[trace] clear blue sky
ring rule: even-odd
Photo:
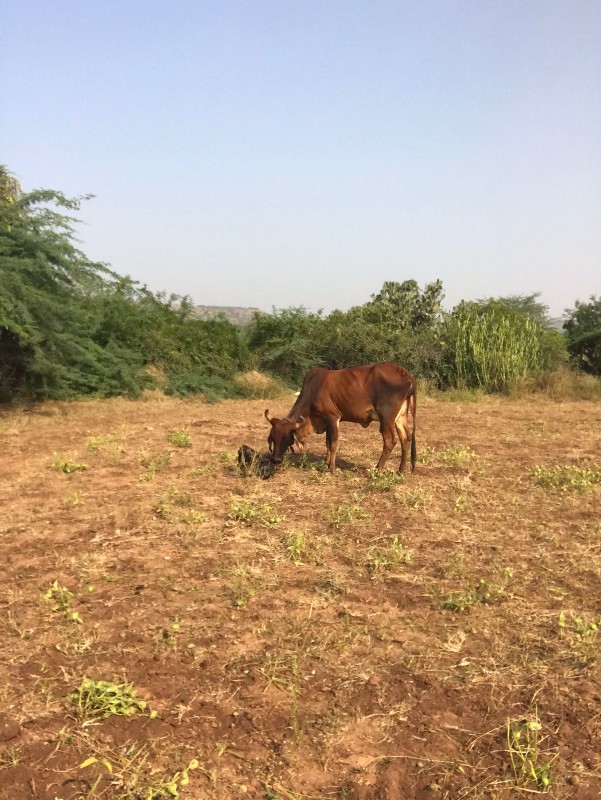
[[[97,196],[82,208],[81,248],[91,257],[156,289],[188,294],[200,304],[341,309],[366,302],[385,280],[443,281],[448,308],[460,300],[541,291],[553,315],[601,290],[601,0],[171,0],[37,0],[4,3],[0,12],[0,158],[28,190],[41,187]]]

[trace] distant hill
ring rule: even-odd
[[[260,309],[252,307],[212,306],[200,305],[194,305],[192,314],[199,319],[212,319],[221,316],[225,317],[228,321],[235,325],[243,326],[249,324],[254,314],[261,311]]]

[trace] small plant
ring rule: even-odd
[[[457,514],[462,512],[467,502],[467,497],[464,495],[458,495],[455,500],[453,508],[453,512]]]
[[[193,498],[191,494],[187,492],[182,492],[174,488],[160,496],[154,506],[154,511],[157,516],[171,524],[178,523],[192,524],[201,523],[206,521],[206,515],[202,512],[190,507],[193,502]]]
[[[217,455],[217,459],[222,465],[230,467],[237,467],[237,454],[227,451],[220,451]]]
[[[302,556],[306,548],[306,538],[305,533],[301,531],[297,531],[289,534],[287,538],[286,551],[290,559],[295,566],[300,566],[302,563]]]
[[[76,462],[72,460],[62,458],[55,454],[55,456],[52,467],[56,470],[67,474],[71,474],[78,471],[85,471],[89,467],[85,464]]]
[[[387,491],[393,489],[401,483],[403,482],[404,476],[391,470],[379,470],[373,468],[368,471],[369,477],[367,488],[382,491]]]
[[[131,684],[117,684],[105,681],[95,681],[85,677],[80,686],[70,694],[69,699],[76,709],[77,714],[80,720],[85,721],[104,719],[112,715],[123,716],[131,716],[145,713],[149,710],[146,702],[138,698],[136,693]],[[156,711],[150,711],[150,717],[156,717]]]
[[[254,585],[254,577],[252,570],[239,563],[232,571],[231,589],[233,597],[233,603],[236,608],[244,608],[256,593],[256,589]]]
[[[167,453],[151,459],[142,459],[142,464],[145,468],[145,472],[140,476],[139,481],[142,482],[149,482],[154,478],[155,474],[171,463],[172,457],[172,453]]]
[[[400,540],[398,536],[394,536],[390,545],[385,550],[375,549],[371,551],[367,564],[367,568],[370,573],[374,574],[380,570],[391,570],[402,564],[407,564],[411,563],[412,557],[411,553]]]
[[[188,509],[184,515],[183,521],[188,524],[201,524],[207,521],[207,515],[203,512],[196,509]]]
[[[566,617],[565,612],[561,611],[558,620],[558,626],[560,633],[568,642],[571,648],[580,653],[580,656],[586,661],[594,662],[598,658],[599,638],[599,633],[601,629],[601,619],[595,619],[588,621],[572,613],[571,612],[569,620]]]
[[[190,435],[183,429],[173,428],[167,432],[167,441],[174,446],[180,448],[188,448],[192,447],[192,440]]]
[[[250,526],[257,524],[269,526],[275,525],[283,521],[285,517],[275,514],[268,503],[258,503],[251,500],[243,499],[232,501],[228,515],[228,520],[232,523],[242,523],[243,525]]]
[[[404,505],[414,510],[422,509],[429,505],[431,501],[431,497],[430,493],[422,488],[417,488],[402,494],[401,499]]]
[[[500,603],[504,599],[506,587],[513,575],[511,568],[505,568],[503,571],[503,578],[499,584],[492,584],[481,578],[475,587],[466,587],[463,593],[451,595],[443,602],[443,609],[461,613],[474,604],[494,605]]]
[[[174,773],[172,777],[160,780],[148,776],[144,766],[148,758],[148,753],[146,746],[129,746],[126,753],[110,753],[110,758],[91,756],[79,765],[79,769],[86,769],[94,765],[99,765],[105,768],[111,777],[111,783],[114,787],[125,790],[123,795],[119,790],[119,798],[135,797],[141,800],[178,800],[180,787],[189,785],[190,779],[188,773],[199,768],[210,777],[210,773],[201,767],[197,759],[190,761],[186,769]],[[99,775],[85,796],[86,800],[91,800],[97,796],[94,791],[103,776]],[[77,795],[83,800],[83,796]]]
[[[0,753],[0,770],[12,768],[18,764],[20,760],[20,756],[19,751],[14,748],[8,748]]]
[[[114,447],[113,437],[110,433],[106,435],[92,436],[87,439],[86,446],[90,451],[95,452],[107,449]]]
[[[209,474],[213,474],[217,472],[217,463],[211,462],[201,466],[195,467],[189,470],[188,475],[191,477],[198,477],[203,476]]]
[[[577,491],[582,492],[590,490],[596,485],[601,483],[601,470],[585,469],[570,465],[565,466],[557,465],[551,468],[547,468],[540,466],[533,467],[533,475],[537,484],[544,488],[557,489],[563,492],[572,491]]]
[[[361,499],[355,494],[353,497],[355,502],[351,504],[342,504],[336,510],[329,512],[326,516],[326,520],[335,527],[339,527],[344,524],[354,523],[371,517],[371,513],[361,507]]]
[[[551,781],[551,767],[558,754],[547,760],[543,759],[540,752],[542,726],[536,714],[534,718],[519,721],[507,720],[506,734],[508,750],[515,782],[518,787],[525,789],[532,787],[544,790],[549,788]]]
[[[84,492],[77,490],[69,493],[65,501],[65,505],[76,507],[83,504],[86,496]]]
[[[435,448],[429,446],[421,447],[417,455],[417,461],[426,465],[429,465],[433,463],[435,451]]]
[[[181,631],[182,621],[182,617],[177,613],[173,618],[169,626],[162,629],[162,640],[163,644],[169,647],[174,648],[176,644],[176,641]]]
[[[460,466],[472,460],[476,455],[468,446],[462,445],[454,445],[446,448],[438,453],[438,458],[444,463],[448,465]]]
[[[43,595],[43,599],[47,602],[51,604],[52,610],[62,614],[67,620],[82,624],[82,620],[78,612],[72,609],[72,603],[76,596],[68,589],[60,585],[56,579]]]

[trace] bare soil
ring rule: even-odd
[[[601,635],[595,626],[601,619],[601,487],[563,491],[538,485],[531,470],[537,465],[601,469],[601,404],[491,399],[463,404],[423,398],[417,410],[418,467],[400,483],[370,472],[382,449],[377,427],[342,425],[336,475],[322,471],[323,437],[313,437],[308,458],[294,457],[268,481],[239,475],[235,455],[242,442],[264,452],[267,432],[262,410],[285,413],[294,399],[205,404],[153,395],[142,401],[115,400],[49,404],[0,414],[0,565],[0,798],[10,800],[125,798],[191,800],[329,798],[365,800],[438,798],[504,800],[526,791],[547,791],[549,797],[584,800],[601,797]],[[96,719],[78,712],[70,697],[85,678],[130,685],[149,706],[142,714]],[[191,447],[177,446],[172,429],[187,431]]]

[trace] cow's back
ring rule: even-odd
[[[410,373],[402,367],[391,362],[385,362],[338,370],[327,370],[321,369],[311,376],[312,396],[312,409],[314,413],[326,413],[335,409],[339,412],[343,421],[365,423],[374,420],[374,412],[379,415],[386,407],[396,405],[414,391],[414,381]]]

